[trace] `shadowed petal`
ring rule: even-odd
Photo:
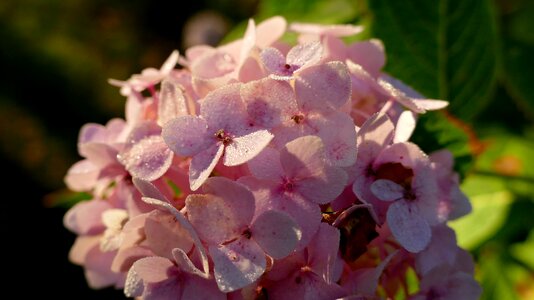
[[[295,248],[301,237],[301,230],[292,218],[285,213],[272,210],[271,211],[267,211],[257,217],[251,227],[252,237],[262,248],[268,255],[275,259],[280,259],[290,254]]]
[[[387,214],[387,221],[393,235],[404,248],[410,252],[417,253],[425,249],[429,244],[431,237],[431,228],[425,220],[419,213],[417,206],[411,205],[402,200],[393,203],[389,208]]]
[[[246,238],[240,238],[240,239],[225,246],[215,247],[210,247],[209,251],[214,263],[214,271],[215,279],[220,290],[225,293],[234,291],[244,287],[254,282],[264,273],[266,266],[265,254],[258,244]]]

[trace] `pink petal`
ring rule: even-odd
[[[384,52],[384,47],[381,41],[376,39],[370,39],[372,40],[359,42],[353,44],[348,47],[347,53],[348,59],[360,65],[375,78],[378,77],[385,63],[386,58]]]
[[[309,264],[313,269],[315,273],[323,277],[324,280],[328,283],[332,283],[334,272],[334,265],[338,255],[340,238],[340,234],[338,229],[325,223],[321,223],[317,232],[308,247],[308,260]]]
[[[158,125],[163,126],[168,122],[176,117],[188,115],[188,110],[185,98],[181,89],[176,82],[169,80],[164,80],[161,84],[158,107]]]
[[[346,61],[346,54],[347,48],[344,42],[340,39],[334,36],[328,35],[323,37],[322,37],[321,41],[325,52],[323,56],[322,61]]]
[[[98,248],[100,243],[100,236],[96,236],[82,235],[77,237],[68,254],[69,261],[75,264],[84,266],[86,258],[89,252],[94,248]]]
[[[306,199],[318,204],[325,204],[331,201],[341,194],[347,182],[347,174],[342,169],[333,167],[327,167],[322,174],[319,174],[313,177],[303,179],[296,182],[295,187],[298,192]]]
[[[325,164],[325,157],[324,146],[320,138],[316,136],[305,136],[296,139],[286,144],[284,148],[280,152],[280,161],[288,177],[293,178],[311,177],[319,175],[323,172]]]
[[[283,280],[268,288],[267,292],[270,298],[275,299],[295,299],[318,300],[326,300],[337,299],[346,295],[346,292],[338,285],[334,283],[328,284],[319,276],[312,272],[301,272],[297,271],[289,278]]]
[[[162,257],[149,257],[138,260],[134,263],[127,276],[127,283],[125,287],[125,294],[129,297],[138,297],[144,295],[143,299],[176,299],[177,295],[180,295],[182,287],[176,277],[179,271],[170,260]]]
[[[348,281],[342,284],[345,289],[349,289],[352,294],[358,294],[364,297],[374,297],[379,284],[379,280],[386,267],[392,259],[398,252],[397,250],[386,257],[379,265],[374,268],[365,268],[357,269],[356,271],[349,275]]]
[[[288,53],[286,60],[288,64],[293,66],[298,66],[298,68],[302,68],[307,66],[311,66],[319,62],[323,54],[323,50],[320,42],[316,41],[317,42],[313,42],[305,44],[299,44],[291,49]]]
[[[161,136],[151,136],[141,140],[128,151],[119,156],[121,162],[133,177],[138,177],[147,181],[153,181],[161,177],[169,168],[172,162],[174,154],[171,151],[167,146]]]
[[[231,72],[235,69],[236,65],[236,61],[230,55],[225,52],[214,50],[207,51],[201,56],[197,59],[192,62],[190,66],[190,70],[194,77],[199,77],[205,79],[211,79],[225,75]]]
[[[91,123],[86,123],[80,130],[80,132],[78,138],[78,144],[83,144],[91,142],[103,142],[107,141],[107,135],[105,126],[99,124]]]
[[[293,193],[289,195],[281,195],[273,190],[278,188],[278,184],[271,181],[261,181],[253,177],[249,176],[240,178],[239,182],[247,186],[253,192],[256,202],[256,210],[255,215],[259,215],[266,211],[274,210],[287,213],[297,224],[300,228],[302,233],[301,239],[296,249],[301,250],[307,246],[317,230],[322,218],[320,208],[318,205],[304,199],[297,193]]]
[[[70,230],[80,235],[93,234],[97,234],[104,231],[105,227],[102,221],[102,213],[107,210],[113,208],[107,201],[98,199],[93,199],[95,200],[79,202],[66,213],[63,220],[64,226]]]
[[[87,254],[85,262],[85,273],[88,284],[91,288],[96,289],[102,288],[108,286],[118,284],[120,279],[123,278],[121,274],[111,271],[111,264],[116,254],[116,251],[110,252],[101,252],[99,247],[93,247]]]
[[[88,191],[92,189],[96,184],[100,171],[98,167],[88,160],[86,159],[77,162],[69,169],[65,178],[65,182],[69,189],[76,191]]]
[[[282,53],[278,49],[269,47],[262,50],[261,55],[260,53],[260,58],[264,66],[268,71],[269,73],[281,75],[279,70],[283,70],[284,66],[286,62],[286,59]],[[287,76],[292,75],[290,74],[286,74]]]
[[[252,56],[248,56],[245,60],[239,69],[237,77],[238,81],[245,83],[261,79],[268,75],[263,69],[260,62]]]
[[[231,134],[236,134],[236,131],[241,131],[244,125],[248,125],[245,105],[241,98],[240,94],[241,84],[229,84],[211,92],[204,99],[201,103],[200,111],[202,116],[206,121],[210,129],[215,133],[218,129],[223,129]]]
[[[377,166],[387,163],[401,163],[403,166],[414,169],[431,165],[427,155],[416,145],[412,143],[408,142],[403,143],[397,143],[390,146],[383,150],[380,154],[375,160],[374,165]]]
[[[255,208],[254,199],[253,195],[243,186],[223,177],[214,177],[207,180],[202,190],[208,195],[189,195],[186,201],[186,207],[189,219],[201,238],[208,243],[213,244],[220,244],[228,241],[241,235],[251,222]]]
[[[204,98],[211,92],[228,84],[235,82],[230,73],[230,74],[225,75],[218,77],[206,79],[207,78],[202,78],[197,76],[193,76],[191,80],[194,93],[200,98]]]
[[[187,284],[184,284],[184,290],[182,296],[181,294],[182,299],[208,300],[227,300],[227,295],[220,291],[216,283],[213,279],[209,280],[195,276],[191,276],[187,278]]]
[[[414,99],[418,106],[428,111],[435,110],[443,109],[449,105],[449,102],[443,100],[427,99]]]
[[[201,118],[193,116],[183,116],[171,120],[167,122],[162,131],[162,136],[165,142],[173,152],[179,155],[186,156],[192,156],[204,150],[213,141],[213,137],[210,137],[207,131],[207,122]]]
[[[257,125],[268,128],[274,127],[280,124],[291,116],[291,114],[298,110],[293,90],[289,83],[284,81],[274,80],[270,78],[266,78],[262,80],[251,82],[242,86],[241,91],[241,96],[246,104],[248,115]]]
[[[197,190],[206,180],[211,174],[216,165],[220,158],[223,154],[224,148],[224,144],[214,145],[206,150],[195,155],[191,161],[189,172],[190,189],[193,191]]]
[[[378,198],[383,201],[392,201],[402,199],[404,196],[405,191],[404,187],[403,187],[396,183],[392,181],[383,179],[379,179],[371,184],[370,188],[374,195]]]
[[[148,181],[138,178],[133,178],[132,180],[136,188],[140,191],[143,196],[156,199],[169,201],[154,184]]]
[[[117,157],[118,150],[108,144],[93,142],[78,145],[80,155],[85,157],[99,168],[103,168],[117,162]]]
[[[173,259],[172,250],[175,248],[180,248],[186,252],[190,251],[193,245],[193,242],[187,230],[183,228],[173,215],[156,210],[151,212],[146,220],[145,226],[146,242],[149,244],[150,248],[156,255]]]
[[[275,42],[284,34],[286,30],[287,24],[286,20],[282,17],[276,16],[265,20],[258,24],[256,31],[256,36],[257,38],[256,45],[261,48],[267,47]]]
[[[187,254],[182,249],[178,248],[174,248],[172,251],[172,254],[177,266],[184,271],[191,274],[207,279],[210,277],[209,273],[205,273],[201,271],[196,266],[191,260]]]
[[[242,42],[239,59],[240,57],[239,65],[242,65],[246,58],[248,57],[256,42],[256,28],[255,23],[253,19],[249,19],[247,28],[244,35]]]
[[[246,238],[241,238],[225,246],[215,247],[210,247],[209,251],[214,263],[214,273],[215,279],[220,290],[225,293],[234,291],[244,287],[256,281],[265,271],[266,265],[265,254],[258,244]]]
[[[351,93],[351,82],[349,73],[346,65],[337,61],[312,66],[300,72],[295,81],[295,91],[299,105],[302,109],[307,111],[312,110],[316,110],[323,111],[329,109],[336,109],[340,107],[349,100]]]
[[[125,248],[120,248],[117,253],[111,265],[111,270],[116,273],[123,272],[127,272],[131,267],[134,263],[140,259],[151,256],[154,256],[154,253],[150,250],[144,247],[140,246],[132,246]]]
[[[433,228],[431,242],[427,248],[419,253],[416,257],[415,265],[418,273],[419,274],[423,275],[439,265],[446,264],[450,266],[454,266],[458,252],[458,248],[455,234],[453,230],[446,226],[438,226]]]
[[[225,153],[223,159],[224,165],[229,166],[234,166],[242,164],[250,160],[260,153],[269,143],[272,140],[273,136],[269,131],[265,130],[258,130],[246,135],[233,138],[231,143],[225,147]]]
[[[179,52],[176,50],[175,49],[163,64],[160,69],[160,72],[163,74],[167,74],[171,72],[174,68],[178,60],[179,56]]]
[[[301,237],[301,230],[292,218],[285,213],[272,210],[273,211],[267,211],[258,216],[251,226],[252,237],[268,255],[275,259],[280,259],[290,254],[296,247]]]
[[[401,113],[397,122],[395,131],[395,135],[393,141],[395,143],[405,142],[408,141],[416,127],[416,118],[415,114],[411,111],[408,110]]]
[[[326,116],[318,115],[309,118],[309,124],[310,126],[318,129],[317,135],[321,138],[324,144],[326,153],[326,161],[330,166],[347,167],[353,165],[356,161],[357,154],[356,139],[356,130],[352,118],[347,114],[339,112],[335,112]]]
[[[403,200],[401,200],[393,203],[389,208],[387,214],[387,221],[392,234],[403,247],[410,252],[415,253],[420,252],[426,248],[430,242],[431,236],[431,231],[430,227],[424,218],[420,214],[419,210],[416,205],[412,205]]]
[[[275,150],[274,148],[266,147],[254,158],[248,162],[248,168],[254,177],[261,179],[272,180],[276,180],[284,176],[284,171],[280,162],[280,156],[279,151]]]

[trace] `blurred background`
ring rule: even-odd
[[[367,30],[350,41],[375,37],[383,40],[388,58],[387,71],[431,98],[447,99],[452,103],[447,111],[428,114],[421,118],[413,140],[429,152],[445,147],[453,152],[463,182],[462,187],[472,200],[474,211],[469,217],[450,223],[457,231],[459,244],[471,251],[477,261],[477,278],[486,290],[482,299],[534,299],[534,83],[534,0],[466,0],[432,1],[417,0],[406,2],[390,0],[283,0],[197,0],[186,3],[140,0],[46,0],[5,1],[0,2],[0,153],[1,165],[7,180],[3,182],[3,207],[0,212],[4,256],[7,260],[8,287],[21,286],[23,294],[78,299],[122,299],[122,290],[91,291],[86,285],[82,268],[68,263],[67,256],[75,237],[62,226],[62,218],[67,209],[85,196],[68,192],[62,180],[70,166],[80,159],[76,147],[78,132],[82,125],[89,122],[104,124],[111,118],[124,116],[124,99],[115,87],[108,85],[107,78],[125,79],[147,67],[159,67],[174,49],[183,50],[195,44],[215,44],[241,36],[248,18],[253,17],[258,21],[277,14],[284,16],[290,21],[363,24]]]

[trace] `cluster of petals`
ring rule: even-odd
[[[447,101],[425,98],[400,81],[382,72],[386,60],[382,43],[375,39],[345,44],[344,37],[358,34],[363,28],[350,25],[287,24],[282,17],[274,17],[257,24],[251,19],[242,39],[217,47],[201,45],[189,49],[182,55],[175,50],[159,70],[151,68],[124,81],[110,80],[127,99],[125,119],[113,119],[107,125],[89,124],[81,129],[78,148],[83,159],[69,170],[65,180],[71,190],[92,193],[92,200],[79,203],[66,213],[64,225],[79,236],[70,252],[70,261],[83,266],[90,287],[99,288],[112,285],[124,289],[126,296],[147,299],[369,299],[390,298],[403,293],[409,299],[477,299],[481,289],[473,277],[473,264],[469,254],[457,246],[454,231],[447,226],[447,221],[468,214],[471,208],[468,200],[461,191],[452,156],[446,149],[426,155],[411,139],[419,114],[446,107]],[[407,273],[415,271],[421,288],[415,293],[407,291]],[[292,45],[283,42],[282,36],[289,31],[298,34],[298,44]]]

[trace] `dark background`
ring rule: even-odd
[[[3,260],[2,274],[9,279],[2,284],[4,293],[12,292],[24,298],[109,299],[122,298],[122,290],[107,289],[103,291],[94,291],[87,287],[82,268],[68,262],[68,252],[76,236],[63,227],[62,220],[69,203],[64,202],[65,189],[63,178],[70,166],[80,159],[76,147],[78,132],[81,126],[89,121],[104,124],[113,117],[124,117],[124,98],[119,94],[118,89],[107,84],[107,78],[125,79],[147,67],[159,67],[174,49],[183,50],[189,42],[182,39],[185,23],[193,24],[188,37],[195,36],[200,41],[216,44],[229,28],[251,16],[256,8],[255,1],[142,1],[138,0],[120,1],[115,0],[97,1],[26,0],[22,1],[3,1],[0,5],[0,124],[0,165],[4,174],[2,203],[0,211]],[[192,20],[205,24],[213,24],[210,30],[204,30]]]

